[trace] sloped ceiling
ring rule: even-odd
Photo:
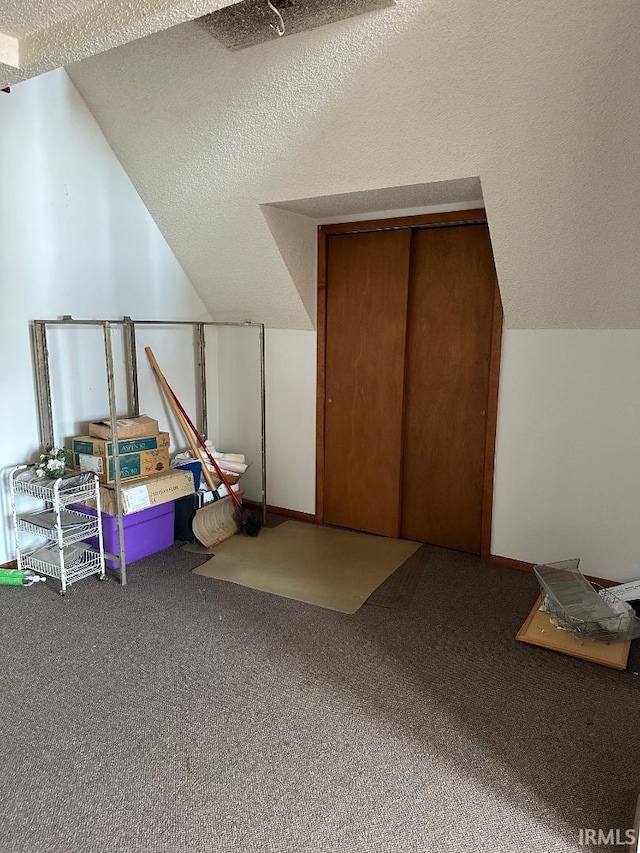
[[[477,202],[479,207],[483,207],[481,181],[476,177],[453,180],[336,194],[312,198],[283,200],[275,203],[271,206],[323,221],[332,220],[336,217],[352,217],[357,214],[372,214],[383,211],[410,211],[422,208],[438,207],[459,204],[463,206]]]
[[[4,87],[35,76],[43,72],[100,52],[209,13],[231,4],[234,0],[38,0],[0,0],[0,86]]]
[[[242,49],[281,37],[288,36],[373,10],[395,5],[395,0],[275,0],[270,4],[265,0],[241,0],[232,5],[200,18],[198,22],[229,49]]]
[[[386,216],[409,215],[445,207],[454,209],[484,206],[480,182],[477,178],[404,186],[322,196],[308,199],[292,199],[261,205],[261,209],[274,240],[310,319],[316,321],[317,263],[316,243],[318,224],[374,217],[377,213]]]
[[[202,28],[191,22],[73,65],[68,71],[208,308],[220,319],[252,318],[276,327],[309,328],[313,321],[308,292],[293,283],[301,267],[284,260],[271,230],[288,226],[266,221],[262,206],[288,200],[291,216],[307,215],[313,199],[480,176],[508,326],[522,328],[639,328],[640,118],[640,4],[635,0],[560,3],[555,0],[460,0],[454,4],[405,0],[390,8],[238,52],[227,51]]]

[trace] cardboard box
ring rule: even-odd
[[[125,454],[119,457],[120,476],[122,480],[134,479],[161,473],[170,470],[169,448],[164,448],[159,450],[151,450]],[[115,469],[114,458],[78,453],[76,467],[82,471],[91,471],[97,474],[100,482],[106,484],[115,482]]]
[[[143,437],[158,434],[158,422],[150,417],[144,415],[136,418],[118,418],[117,423],[117,438],[122,439]],[[96,422],[89,423],[89,435],[93,437],[105,439],[112,439],[111,422],[109,418]]]
[[[167,431],[151,435],[137,438],[118,440],[118,450],[121,455],[145,451],[169,448],[170,444],[170,437]],[[79,454],[107,457],[113,456],[114,448],[114,441],[102,439],[91,436],[76,436],[71,439],[72,443],[72,451],[75,457]],[[79,460],[75,459],[77,466]]]
[[[130,514],[150,507],[159,505],[195,493],[192,471],[173,470],[168,473],[130,482],[122,485],[121,490],[124,514]],[[114,516],[117,512],[115,486],[100,486],[101,510]]]

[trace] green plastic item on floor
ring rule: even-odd
[[[37,575],[31,570],[9,569],[0,569],[0,586],[4,585],[11,586],[30,586],[40,581],[45,581],[45,578]]]

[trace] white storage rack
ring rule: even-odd
[[[128,417],[140,416],[138,385],[136,333],[137,328],[191,327],[194,331],[198,387],[200,399],[199,416],[201,435],[207,435],[207,366],[205,340],[206,327],[233,327],[246,329],[259,334],[262,486],[261,495],[263,523],[266,519],[266,394],[265,371],[265,325],[247,320],[241,323],[234,322],[163,320],[133,320],[130,316],[119,320],[75,320],[69,314],[55,320],[35,320],[31,322],[34,353],[34,363],[42,452],[55,444],[49,358],[47,333],[50,327],[65,327],[69,329],[84,327],[99,327],[103,329],[109,413],[112,435],[117,435],[117,414],[112,336],[113,328],[121,328],[124,336],[124,355],[128,404]],[[119,553],[106,555],[120,565],[117,571],[121,585],[126,585],[127,579],[124,539],[124,511],[122,500],[118,442],[113,445],[115,476],[114,480]]]
[[[90,479],[76,475],[54,479],[41,479],[36,476],[34,466],[19,465],[11,473],[10,480],[16,554],[19,569],[27,569],[61,580],[60,595],[65,595],[67,586],[95,573],[101,581],[105,579],[105,567],[100,505],[99,479],[95,475]],[[44,502],[46,507],[30,512],[18,513],[17,495],[26,495]],[[47,543],[25,549],[20,546],[23,533],[28,533],[45,539]],[[73,504],[85,504],[89,501],[94,502],[97,512],[95,516],[68,507]],[[97,537],[99,545],[98,549],[92,548],[83,541],[90,537]],[[38,523],[40,515],[43,523]]]

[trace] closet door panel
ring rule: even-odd
[[[401,535],[407,538],[474,553],[480,553],[486,423],[492,319],[496,277],[488,229],[485,224],[413,231],[407,337]]]
[[[409,266],[411,234],[405,230],[329,236],[327,243],[327,264],[324,509],[325,523],[390,536],[399,536],[401,498],[403,389]]]

